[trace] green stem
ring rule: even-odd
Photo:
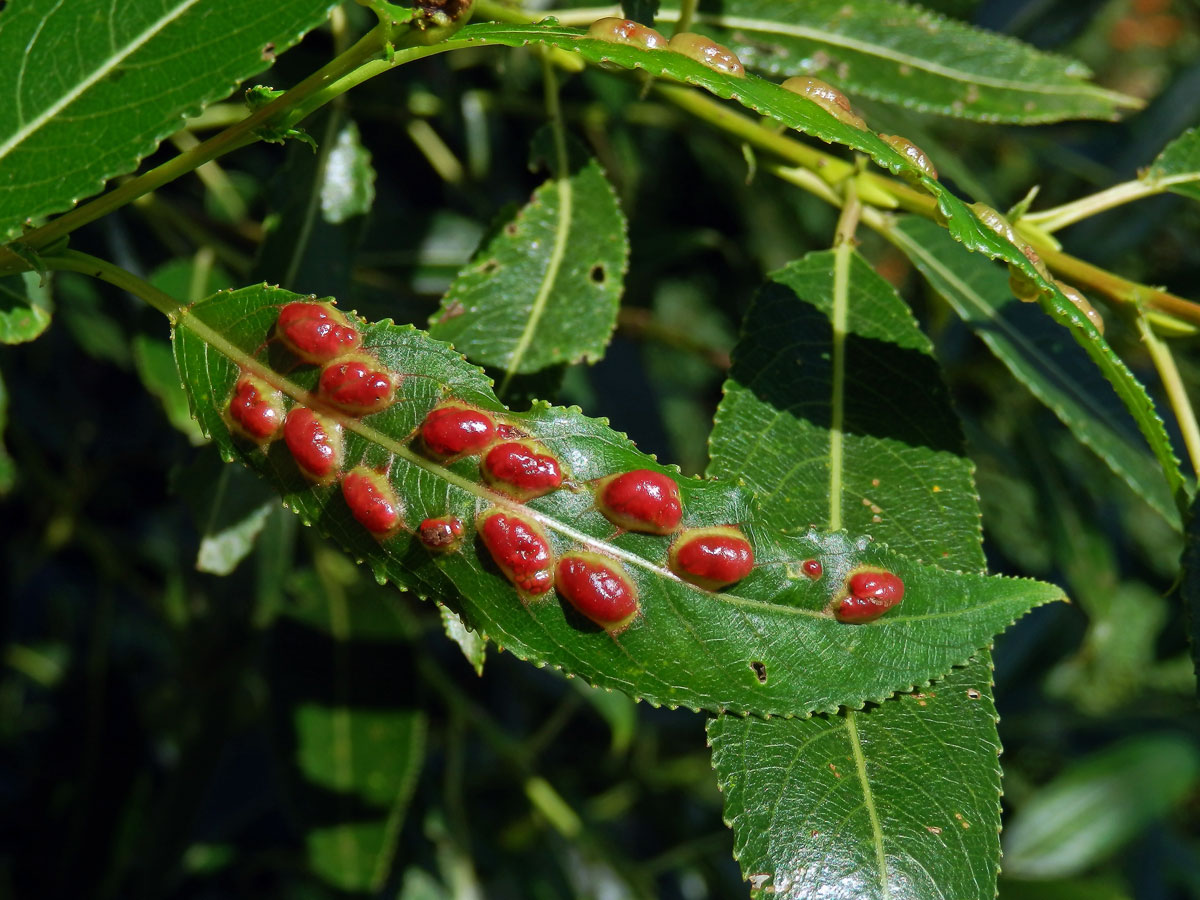
[[[25,235],[20,242],[33,251],[44,249],[73,231],[184,175],[224,154],[248,145],[260,139],[254,132],[284,123],[291,124],[298,120],[292,110],[303,108],[300,104],[383,50],[387,29],[381,25],[373,29],[348,50],[291,89],[236,124],[142,175],[133,178],[106,194]],[[0,250],[0,272],[12,264],[3,255],[16,256]],[[19,272],[24,266],[18,262],[14,270]]]
[[[42,260],[47,269],[59,271],[71,271],[91,276],[112,284],[140,298],[165,315],[174,324],[180,311],[187,304],[174,298],[133,274],[105,260],[72,250],[66,250]]]
[[[1186,449],[1194,472],[1200,473],[1200,427],[1197,422],[1196,415],[1169,347],[1154,331],[1145,316],[1138,316],[1138,327],[1156,368],[1181,431]]]
[[[1164,188],[1134,179],[1060,206],[1034,213],[1030,213],[1021,217],[1023,221],[1032,223],[1047,233],[1051,233],[1076,222],[1116,206],[1162,192]]]
[[[680,9],[680,13],[674,29],[673,34],[680,34],[689,30],[696,11],[697,4],[697,0],[682,0]]]

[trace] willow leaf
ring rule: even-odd
[[[949,567],[982,570],[978,503],[962,437],[929,345],[896,292],[855,253],[846,268],[847,289],[839,311],[834,286],[835,253],[813,253],[772,274],[746,318],[712,436],[710,473],[740,480],[760,496],[763,514],[774,524],[785,523],[799,507],[819,522],[835,518],[905,552]],[[839,896],[909,898],[936,896],[992,900],[999,854],[999,747],[990,681],[990,657],[983,651],[975,661],[916,694],[900,695],[868,709],[800,720],[714,718],[707,727],[714,763],[725,798],[725,817],[735,832],[735,852],[757,895],[805,898],[820,888]],[[835,320],[845,320],[840,359],[834,351]],[[830,493],[831,471],[837,468],[839,489]],[[835,415],[842,420],[838,438],[830,427]]]
[[[1162,467],[1177,505],[1186,504],[1186,484],[1165,429],[1146,390],[1103,340],[1099,332],[1050,279],[1044,276],[1017,245],[983,225],[970,208],[947,188],[926,175],[873,133],[843,124],[814,103],[752,74],[739,77],[720,73],[671,50],[650,50],[588,38],[578,31],[553,24],[542,26],[503,25],[487,23],[468,26],[457,35],[454,45],[475,43],[514,46],[537,43],[579,53],[588,62],[637,69],[701,87],[717,96],[733,100],[788,127],[860,151],[880,165],[915,182],[937,198],[939,214],[953,238],[973,251],[1007,263],[1040,289],[1039,302],[1055,320],[1069,327],[1074,338],[1085,348],[1130,411]]]
[[[692,22],[735,51],[745,64],[761,73],[781,77],[805,73],[817,75],[848,92],[917,110],[987,122],[1038,123],[1074,118],[1115,119],[1121,110],[1140,108],[1141,100],[1089,83],[1087,67],[1077,61],[1042,51],[1009,37],[982,30],[917,6],[881,0],[852,0],[837,5],[817,0],[725,0],[700,7]],[[661,9],[658,20],[671,23],[679,19],[678,5]]]
[[[431,320],[430,335],[453,343],[475,362],[505,370],[508,376],[534,373],[557,365],[601,358],[614,329],[629,253],[625,222],[615,192],[596,160],[580,152],[569,152],[564,136],[555,139],[546,130],[535,144],[535,158],[546,158],[553,176],[535,190],[529,202],[483,244],[453,282]]]
[[[1167,145],[1143,175],[1142,180],[1194,199],[1200,199],[1200,128],[1192,128]]]
[[[965,254],[936,224],[911,216],[890,231],[894,241],[928,281],[1022,383],[1063,421],[1076,437],[1101,457],[1120,478],[1177,529],[1181,520],[1162,470],[1137,436],[1136,424],[1114,394],[1115,388],[1074,341],[1033,306],[1014,299],[1004,272],[981,258]]]
[[[384,578],[448,604],[486,638],[539,665],[551,665],[658,704],[765,714],[800,715],[876,699],[927,681],[966,659],[1019,614],[1060,595],[1056,588],[1035,582],[950,573],[907,560],[877,544],[839,532],[781,533],[757,519],[741,489],[723,482],[682,479],[635,449],[630,440],[574,410],[539,404],[526,414],[507,413],[497,402],[486,377],[447,346],[412,328],[385,321],[363,326],[363,347],[391,371],[402,376],[395,404],[363,420],[336,413],[315,396],[316,367],[299,367],[270,336],[281,305],[300,296],[263,285],[217,295],[182,311],[174,332],[177,362],[199,422],[228,458],[238,457],[274,481],[288,505]],[[384,470],[404,504],[407,530],[427,517],[454,514],[468,524],[487,508],[518,509],[544,527],[555,552],[589,548],[622,565],[640,592],[640,616],[626,632],[614,637],[586,622],[554,597],[523,603],[472,539],[457,553],[430,556],[408,530],[379,544],[353,519],[336,486],[313,486],[302,477],[281,441],[261,450],[233,439],[225,423],[226,408],[240,370],[253,373],[294,401],[336,416],[346,432],[345,459]],[[620,533],[595,509],[589,485],[602,476],[638,468],[653,468],[677,478],[688,526],[741,523],[757,554],[754,571],[727,593],[713,594],[679,580],[666,566],[669,537]],[[567,486],[521,506],[481,485],[475,457],[444,467],[424,457],[410,444],[417,428],[434,404],[450,397],[492,410],[512,427],[535,438],[562,462]],[[903,611],[866,626],[844,626],[827,613],[838,587],[851,569],[862,564],[888,569],[903,577],[908,590]],[[803,575],[799,563],[814,556],[823,559],[830,578],[818,585]]]
[[[0,241],[17,236],[25,220],[68,209],[79,199],[98,191],[108,178],[131,171],[166,136],[209,103],[228,95],[239,82],[267,68],[276,56],[326,17],[335,3],[327,0],[166,0],[162,2],[27,0],[0,8],[0,134],[0,165],[6,173],[0,187]]]
[[[48,284],[36,272],[27,272],[23,274],[0,279],[0,344],[17,344],[34,340],[44,332],[52,320],[52,305]]]

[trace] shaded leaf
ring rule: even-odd
[[[272,60],[325,18],[335,3],[327,0],[170,0],[160,3],[64,3],[59,0],[32,0],[8,5],[0,15],[0,85],[4,85],[0,107],[0,162],[7,175],[0,189],[0,241],[17,236],[24,221],[64,210],[81,198],[97,192],[110,177],[130,171],[188,116],[230,93],[238,82],[268,67]]]
[[[21,274],[0,279],[0,344],[17,344],[34,340],[49,326],[52,316],[52,304],[48,280],[43,283],[44,277],[34,272],[26,272]]]
[[[1080,873],[1106,858],[1123,843],[1143,833],[1143,829],[1189,797],[1200,777],[1200,753],[1193,740],[1181,735],[1161,734],[1130,738],[1084,758],[1044,787],[1013,813],[1004,838],[1004,861],[1006,876],[1029,878],[1056,878]]]
[[[466,625],[458,614],[439,602],[438,607],[446,635],[459,646],[464,656],[477,675],[482,676],[485,661],[487,644],[485,639]]]
[[[1179,514],[1162,470],[1136,435],[1136,423],[1114,394],[1115,388],[1082,348],[1032,304],[1021,303],[1011,294],[1006,273],[981,257],[964,254],[939,226],[917,217],[905,218],[889,231],[894,243],[903,251],[932,286],[1022,383],[1060,418],[1075,436],[1106,462],[1112,470],[1161,515],[1178,528]],[[1125,367],[1114,356],[1113,366]],[[1133,379],[1125,369],[1125,379]]]
[[[484,243],[454,281],[431,320],[430,335],[451,342],[475,362],[505,370],[506,376],[534,373],[553,366],[601,357],[614,329],[629,252],[625,222],[615,192],[598,163],[577,149],[555,141],[551,132],[544,130],[535,144],[535,159],[544,159],[553,176],[534,191],[532,199]]]
[[[145,388],[159,400],[170,424],[187,437],[190,443],[199,446],[207,440],[191,415],[186,393],[181,384],[170,345],[167,341],[144,334],[139,334],[134,337],[132,349],[134,363],[138,374]]]
[[[221,464],[216,454],[209,451],[200,453],[193,465],[177,474],[175,481],[177,490],[192,507],[201,536],[195,564],[197,571],[218,575],[229,575],[254,548],[255,542],[265,525],[268,516],[278,501],[273,492],[243,470]]]
[[[324,220],[332,224],[338,224],[354,216],[369,212],[374,202],[375,194],[375,171],[372,165],[370,152],[363,146],[357,125],[352,121],[347,121],[337,133],[334,144],[325,163],[324,177],[320,184],[321,209]]]
[[[929,346],[902,300],[857,254],[849,254],[845,300],[839,302],[835,284],[836,252],[812,253],[773,274],[748,314],[712,434],[710,473],[742,480],[761,497],[765,516],[782,523],[802,509],[820,523],[834,518],[914,555],[952,567],[983,568],[977,500],[961,435]],[[807,898],[824,889],[837,896],[908,898],[939,896],[992,900],[999,852],[999,751],[988,653],[917,694],[896,696],[875,707],[800,721],[715,718],[707,726],[714,764],[725,798],[725,817],[735,830],[735,853],[756,895]],[[842,347],[836,352],[834,321],[844,321]],[[837,437],[831,427],[835,414],[841,424]]]
[[[1141,100],[1088,83],[1089,70],[1080,62],[1043,51],[1004,35],[985,31],[916,6],[882,0],[852,0],[834,5],[820,0],[723,0],[718,4],[703,3],[693,22],[736,52],[747,66],[776,77],[813,73],[848,92],[921,111],[989,122],[1039,123],[1074,118],[1116,119],[1120,111],[1141,107]],[[680,18],[678,5],[660,10],[659,20],[672,23]]]
[[[1192,128],[1166,146],[1143,175],[1142,180],[1168,189],[1176,193],[1195,199],[1200,199],[1200,128]]]
[[[332,708],[310,704],[297,707],[294,720],[297,739],[297,760],[300,771],[310,783],[364,805],[373,817],[309,830],[306,835],[311,868],[324,880],[347,891],[377,891],[386,879],[404,813],[423,760],[426,725],[424,714],[409,710],[375,710]]]
[[[547,664],[657,703],[764,713],[797,714],[861,703],[922,682],[965,660],[1018,614],[1060,595],[1056,588],[1034,582],[954,574],[918,565],[868,541],[836,533],[782,534],[759,522],[738,489],[720,482],[678,479],[688,527],[741,522],[757,554],[755,571],[727,593],[714,594],[682,582],[665,568],[669,538],[629,533],[614,536],[612,525],[595,510],[587,484],[605,475],[637,468],[666,470],[600,422],[570,410],[539,405],[526,414],[506,413],[495,400],[486,377],[443,344],[414,329],[383,322],[363,326],[363,347],[392,372],[403,374],[395,404],[364,421],[337,413],[312,396],[317,370],[295,366],[280,347],[267,341],[281,305],[301,297],[262,285],[219,295],[188,308],[175,328],[176,358],[200,423],[228,458],[238,457],[270,478],[293,509],[373,567],[376,574],[453,606],[484,637],[538,664]],[[475,458],[442,467],[409,444],[429,408],[448,396],[489,409],[516,430],[530,434],[563,462],[571,489],[555,491],[522,507],[546,530],[556,552],[589,547],[623,566],[640,591],[641,617],[617,638],[594,627],[554,598],[523,603],[472,539],[457,553],[430,556],[411,534],[422,518],[453,513],[469,524],[481,508],[517,506],[479,483]],[[223,414],[240,370],[252,372],[290,397],[336,417],[346,431],[345,458],[381,468],[404,503],[405,530],[380,545],[353,519],[336,486],[313,486],[302,477],[280,441],[265,452],[232,439]],[[840,624],[826,612],[846,573],[856,565],[873,565],[898,573],[908,586],[904,611],[859,628]],[[800,573],[798,563],[813,556],[824,560],[830,577],[818,585]]]

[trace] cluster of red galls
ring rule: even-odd
[[[401,505],[386,475],[361,464],[343,473],[342,426],[337,419],[296,403],[285,415],[283,392],[263,379],[243,371],[237,382],[227,412],[234,431],[262,445],[282,436],[301,473],[319,485],[339,481],[344,500],[356,520],[379,540],[390,538],[403,528]],[[556,557],[537,519],[519,509],[492,507],[476,516],[476,530],[496,565],[526,599],[538,598],[554,587],[580,613],[613,634],[623,630],[638,617],[638,589],[619,561],[599,553],[578,551]],[[665,474],[647,468],[601,477],[592,484],[597,510],[622,530],[675,537],[668,552],[668,567],[680,578],[710,591],[724,588],[751,574],[754,552],[743,532],[733,525],[681,528],[683,508],[677,481]],[[420,453],[443,464],[478,454],[482,478],[495,492],[521,502],[558,490],[565,482],[560,462],[547,448],[483,409],[452,399],[430,410],[418,430],[415,445]],[[392,403],[397,380],[377,359],[361,350],[361,333],[331,305],[315,302],[292,302],[282,308],[275,329],[276,338],[304,362],[322,365],[316,397],[331,408],[358,417],[380,411]],[[860,571],[848,578],[846,595],[834,607],[840,620],[859,623],[878,617],[902,598],[904,584],[890,572]],[[459,518],[449,515],[422,520],[415,536],[432,552],[456,550],[467,532]],[[809,559],[802,568],[810,578],[821,578],[821,562]]]

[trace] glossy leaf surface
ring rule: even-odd
[[[734,50],[749,69],[781,78],[799,74],[816,75],[849,93],[912,109],[987,122],[1037,123],[1074,118],[1116,118],[1121,111],[1140,107],[1139,99],[1089,83],[1089,69],[1078,61],[1046,52],[1003,35],[980,29],[911,4],[863,0],[835,4],[814,0],[723,0],[718,9],[700,9],[694,24]],[[659,19],[666,22],[678,21],[679,7],[661,9]]]
[[[938,199],[939,214],[953,238],[968,249],[1002,261],[1021,272],[1039,290],[1039,302],[1055,320],[1072,329],[1071,333],[1110,381],[1133,416],[1165,474],[1175,503],[1183,504],[1186,491],[1185,482],[1164,427],[1146,390],[1103,340],[1093,324],[1029,260],[1019,247],[983,225],[967,204],[870,131],[862,131],[841,122],[814,103],[750,73],[742,78],[719,73],[670,50],[644,50],[628,45],[588,39],[577,32],[554,25],[526,26],[481,24],[465,27],[456,38],[456,42],[497,43],[515,47],[534,42],[578,52],[589,61],[639,69],[699,86],[719,97],[733,100],[788,127],[859,150],[890,171],[914,180]]]
[[[930,348],[901,299],[858,255],[849,258],[845,299],[839,304],[834,286],[835,252],[812,253],[775,273],[756,298],[745,324],[713,432],[711,473],[743,480],[764,499],[764,515],[780,523],[801,507],[822,523],[832,516],[903,551],[948,567],[978,570],[983,566],[976,495],[959,430]],[[735,830],[735,852],[756,895],[804,898],[823,892],[838,898],[993,898],[999,846],[999,748],[990,688],[990,659],[986,652],[925,690],[892,698],[872,708],[801,720],[712,719],[708,730],[728,821]],[[844,373],[837,374],[833,322],[845,318]],[[841,468],[840,489],[830,494],[831,469]],[[830,429],[835,414],[843,419],[840,439]],[[759,466],[744,463],[753,444]]]
[[[1176,193],[1195,199],[1200,199],[1200,128],[1192,128],[1173,141],[1162,151],[1142,177],[1145,181],[1165,187]]]
[[[326,0],[109,0],[82,3],[54,0],[32,0],[7,4],[0,14],[0,166],[7,173],[0,187],[0,241],[17,236],[23,221],[67,209],[80,199],[98,191],[109,178],[130,171],[169,134],[208,103],[228,95],[240,81],[259,72],[325,18],[334,3]]]
[[[266,342],[282,304],[299,298],[290,292],[259,286],[220,295],[186,309],[175,330],[176,358],[200,423],[229,457],[239,457],[274,481],[289,505],[385,578],[453,606],[474,629],[517,655],[662,704],[787,715],[854,706],[924,682],[964,660],[1027,608],[1059,597],[1057,588],[1035,582],[953,574],[910,561],[866,540],[812,530],[784,535],[758,520],[742,492],[729,484],[680,479],[686,527],[740,523],[756,550],[755,572],[725,594],[713,594],[680,581],[665,568],[669,537],[614,533],[611,524],[595,509],[587,485],[599,477],[636,468],[663,469],[602,423],[572,410],[539,405],[527,414],[506,413],[496,401],[486,378],[447,347],[415,329],[382,322],[363,326],[364,349],[402,378],[394,406],[365,420],[340,416],[346,435],[346,463],[388,469],[392,488],[403,501],[405,530],[380,545],[353,521],[337,487],[306,483],[278,441],[265,452],[232,439],[223,414],[240,366],[305,405],[314,405],[315,368],[294,368],[280,346]],[[495,506],[529,515],[547,532],[556,554],[575,549],[599,552],[621,563],[640,591],[642,616],[616,638],[585,622],[555,597],[524,603],[469,534],[461,552],[432,557],[410,534],[425,517],[453,514],[472,524],[478,512]],[[410,443],[421,420],[436,403],[451,397],[490,409],[558,457],[567,475],[568,486],[521,506],[482,486],[474,457],[444,467],[420,455]],[[897,573],[909,587],[903,609],[868,626],[852,627],[836,622],[826,611],[842,579],[855,565],[874,565]],[[820,586],[803,575],[798,563],[815,555],[823,559],[831,577]]]
[[[1136,434],[1136,424],[1109,382],[1075,341],[1033,304],[1020,303],[1011,293],[1006,272],[980,257],[964,254],[937,225],[914,216],[902,220],[891,232],[894,241],[930,283],[1016,377],[1145,501],[1178,529],[1180,517],[1164,473]],[[1111,366],[1120,367],[1127,382],[1134,378],[1110,350]]]
[[[557,365],[600,358],[613,333],[629,253],[625,220],[611,184],[595,159],[556,144],[545,131],[535,147],[535,157],[541,157],[554,175],[535,190],[529,202],[486,241],[456,278],[431,321],[430,332],[433,337],[451,342],[473,361],[515,374],[529,374]]]

